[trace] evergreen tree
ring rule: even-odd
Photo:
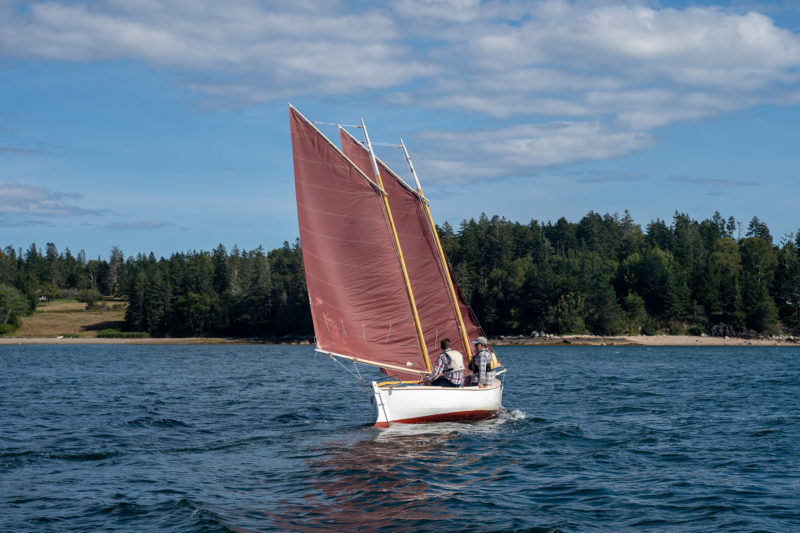
[[[746,233],[746,237],[753,237],[762,239],[772,244],[772,237],[768,228],[766,224],[760,221],[758,217],[754,216],[749,223],[748,228]]]
[[[228,263],[228,255],[224,246],[221,244],[213,251],[213,265],[214,271],[213,288],[215,293],[221,294],[230,289],[230,275]]]
[[[586,313],[583,297],[573,293],[569,293],[565,295],[561,295],[556,303],[548,308],[546,316],[547,326],[547,331],[559,334],[579,334],[588,332],[586,325],[583,319]]]
[[[595,251],[584,257],[584,268],[583,293],[586,294],[585,305],[586,314],[584,320],[591,333],[598,335],[614,335],[622,332],[624,325],[622,310],[617,301],[615,292],[612,285],[612,274],[616,269],[614,263],[603,261]]]
[[[121,281],[121,271],[124,260],[124,256],[122,250],[117,246],[113,246],[111,252],[105,279],[105,287],[107,295],[118,295],[120,291]]]
[[[709,289],[706,300],[706,311],[713,324],[724,323],[740,331],[744,326],[744,316],[741,291],[741,284],[742,268],[739,247],[732,238],[727,237],[715,242],[709,261],[707,275],[709,282]]]
[[[795,235],[795,239],[794,241],[795,247],[799,255],[800,253],[800,230],[799,228]]]
[[[750,237],[743,240],[741,246],[742,268],[742,299],[745,312],[745,326],[758,332],[775,333],[778,315],[776,307],[770,295],[770,287],[777,264],[777,259],[770,243],[766,239],[758,237]]]
[[[775,277],[774,299],[778,308],[780,320],[789,328],[798,328],[800,324],[800,257],[794,244],[789,240],[777,254],[777,265]]]

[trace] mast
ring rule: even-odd
[[[458,304],[458,300],[444,253],[431,213],[428,202],[425,197],[419,180],[404,142],[401,137],[400,145],[404,153],[420,197],[420,199],[424,206],[429,224],[436,243],[437,249],[442,265],[444,271],[451,300],[457,320],[459,330],[465,349],[468,353],[468,360],[472,358],[469,340],[461,312]]]
[[[408,299],[410,304],[419,343],[428,372],[432,371],[430,359],[424,339],[422,328],[418,312],[407,271],[395,225],[392,217],[387,194],[386,193],[382,181],[373,149],[368,134],[365,124],[362,117],[361,122],[374,174],[381,193],[391,230],[399,260]],[[459,321],[461,320],[459,312]]]

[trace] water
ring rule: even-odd
[[[471,424],[439,424],[373,429],[374,411],[364,387],[341,368],[308,347],[260,346],[0,346],[0,531],[270,531],[274,530],[621,531],[800,531],[800,348],[501,347],[498,351],[508,367],[503,412],[497,419]]]

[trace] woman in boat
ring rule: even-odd
[[[473,372],[471,379],[470,385],[476,385],[480,388],[490,385],[495,380],[495,371],[491,370],[492,354],[488,344],[488,340],[485,337],[481,336],[476,338],[473,342],[477,349],[477,353],[470,362],[470,368]]]
[[[459,387],[463,386],[464,382],[464,367],[462,354],[456,350],[450,348],[451,342],[449,338],[446,338],[441,341],[440,345],[443,351],[438,357],[432,372],[423,379],[424,383],[432,386]]]

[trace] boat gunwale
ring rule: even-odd
[[[494,390],[503,386],[502,381],[496,379],[488,386],[480,387],[469,385],[459,387],[441,386],[437,386],[418,384],[392,383],[376,383],[381,390],[406,390],[410,391],[414,390],[437,391],[456,391],[477,392],[481,392]]]

